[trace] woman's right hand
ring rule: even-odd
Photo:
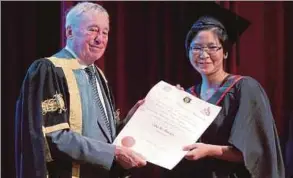
[[[180,89],[178,90],[183,90],[184,92],[184,90],[183,86],[182,88],[180,84],[176,84],[176,88]]]

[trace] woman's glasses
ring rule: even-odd
[[[197,54],[198,54],[204,50],[209,54],[213,54],[217,52],[218,50],[222,49],[222,46],[213,46],[215,45],[211,46],[205,46],[205,47],[194,45],[195,46],[190,46],[190,49],[192,53]]]

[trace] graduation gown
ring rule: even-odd
[[[80,177],[80,165],[84,165],[83,177],[109,177],[109,170],[113,169],[114,151],[114,147],[111,143],[115,136],[116,122],[116,118],[114,102],[103,73],[99,70],[102,86],[105,96],[104,100],[108,103],[108,116],[111,118],[112,134],[105,131],[107,126],[98,119],[95,123],[95,138],[86,138],[82,137],[84,124],[83,111],[90,107],[90,103],[84,107],[82,98],[73,69],[77,69],[79,65],[77,61],[67,50],[63,49],[57,54],[49,58],[45,58],[37,60],[30,66],[23,82],[20,94],[16,106],[15,129],[15,165],[17,178],[43,178],[48,176],[61,178],[76,177]],[[93,170],[97,173],[93,175],[88,174]],[[73,145],[79,141],[80,145]],[[67,145],[72,147],[66,148]]]
[[[200,139],[201,142],[209,144],[220,145],[230,145],[242,152],[244,159],[244,163],[238,163],[230,162],[213,158],[205,158],[195,161],[191,161],[184,159],[171,171],[166,171],[162,177],[195,178],[283,178],[285,177],[283,160],[279,140],[271,110],[269,101],[265,92],[259,83],[255,79],[248,77],[229,75],[223,82],[220,87],[207,102],[218,105],[222,107],[220,113],[204,133]],[[186,90],[190,93],[198,97],[200,93],[200,85],[196,85]]]

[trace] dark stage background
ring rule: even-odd
[[[185,37],[190,27],[196,18],[196,10],[202,6],[197,2],[99,2],[108,10],[111,20],[109,42],[105,57],[97,63],[104,70],[113,90],[118,107],[122,110],[123,117],[127,112],[137,101],[145,96],[150,88],[161,79],[173,84],[179,83],[186,88],[191,86],[200,76],[193,70],[185,55],[184,42]],[[293,2],[217,2],[222,6],[236,12],[251,22],[250,27],[244,32],[230,57],[228,64],[229,71],[234,73],[251,76],[258,80],[264,87],[270,99],[278,130],[284,147],[288,141],[289,121],[292,120],[293,108],[290,104],[293,98],[293,8]],[[62,48],[64,41],[64,11],[77,2],[1,2],[1,54],[2,63],[1,67],[2,77],[1,82],[2,110],[1,125],[2,177],[9,178],[14,178],[14,143],[13,136],[15,103],[20,90],[21,84],[27,69],[32,62],[41,57],[50,56]],[[134,172],[137,178],[139,173],[145,177],[159,177],[161,169],[151,165]],[[236,62],[236,55],[240,55],[240,60]]]

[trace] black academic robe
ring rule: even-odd
[[[70,103],[70,95],[68,87],[68,81],[65,76],[64,71],[59,67],[55,67],[53,63],[46,58],[37,60],[30,66],[23,82],[19,98],[18,98],[16,106],[15,129],[15,154],[16,178],[43,178],[47,177],[47,171],[51,164],[51,169],[61,169],[69,171],[63,171],[65,175],[58,175],[58,177],[71,177],[73,169],[72,170],[71,158],[65,154],[57,151],[54,147],[50,146],[50,139],[44,135],[48,132],[52,132],[67,129],[71,129],[70,122],[70,116],[74,115],[79,118],[79,113],[73,113],[71,106],[73,102]],[[120,167],[113,163],[112,172],[114,177],[117,177],[118,169],[120,172]],[[106,89],[106,94],[114,109],[115,108],[112,95]],[[108,87],[104,79],[102,82],[104,88]],[[57,160],[57,164],[51,163]]]
[[[244,159],[244,163],[235,163],[213,158],[205,158],[195,161],[191,161],[184,159],[171,171],[165,171],[161,177],[196,178],[284,178],[284,165],[279,140],[276,129],[275,124],[270,107],[270,104],[265,92],[259,83],[251,77],[245,77],[230,75],[225,79],[220,88],[207,102],[218,105],[222,107],[220,113],[204,133],[200,139],[201,142],[209,144],[220,145],[231,145],[242,152]],[[190,93],[198,97],[200,93],[200,85],[196,85],[186,90]]]

